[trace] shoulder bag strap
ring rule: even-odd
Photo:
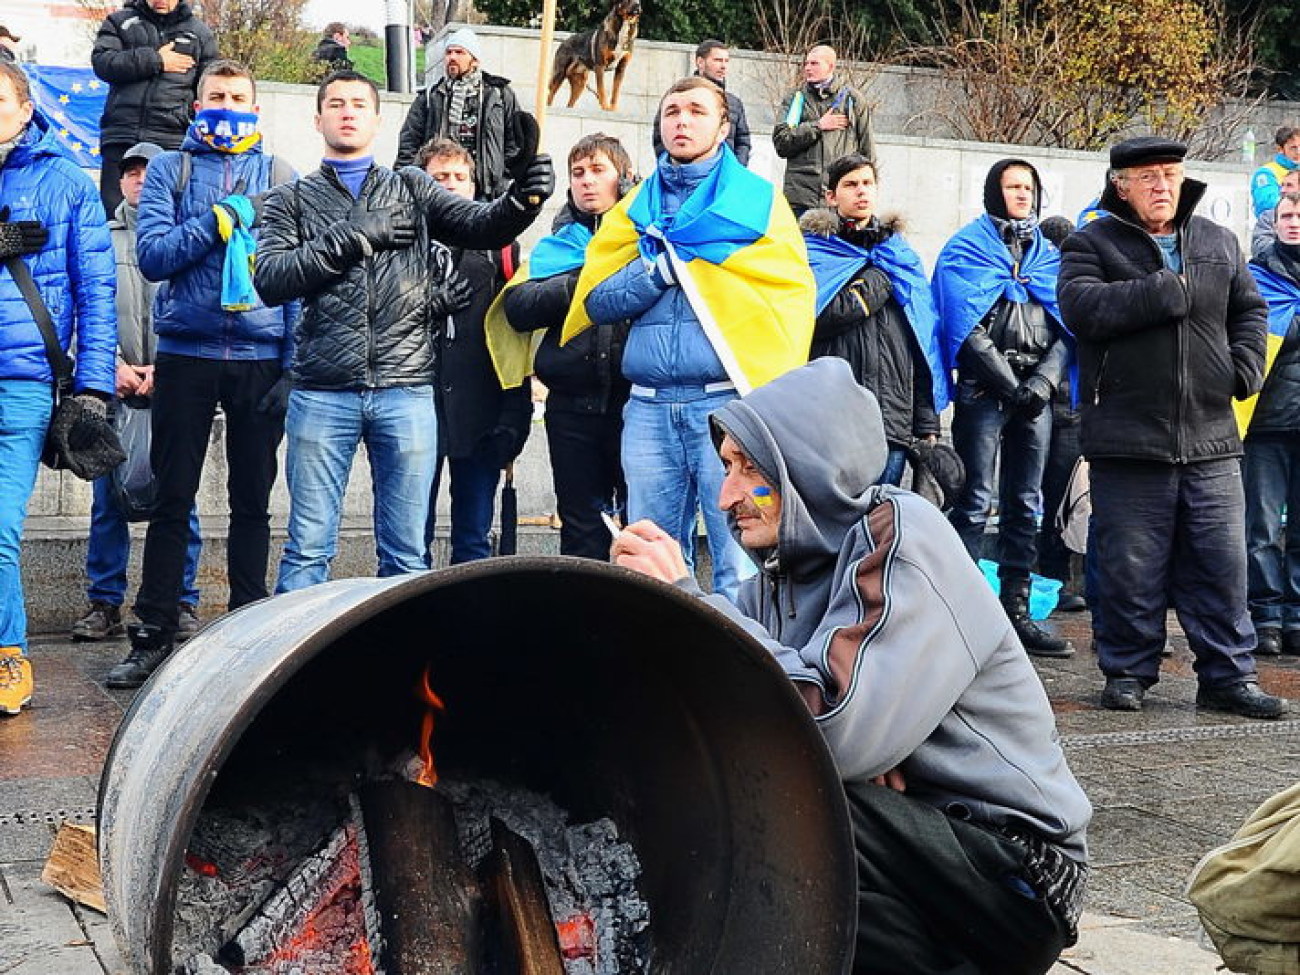
[[[9,270],[25,300],[41,333],[47,358],[51,367],[57,392],[61,395],[69,395],[73,386],[73,363],[58,341],[52,319],[26,264],[20,257],[14,256],[5,261],[5,265]]]

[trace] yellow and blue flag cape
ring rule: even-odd
[[[951,401],[951,382],[941,354],[938,312],[935,308],[929,282],[920,258],[900,235],[892,234],[882,242],[868,250],[837,236],[806,234],[805,239],[811,268],[817,283],[816,314],[820,314],[839,291],[867,264],[875,266],[888,276],[893,296],[904,311],[929,368],[935,412],[942,412]]]
[[[802,235],[786,201],[769,182],[741,165],[727,145],[721,146],[722,160],[689,196],[669,222],[664,219],[662,183],[657,171],[607,213],[591,242],[561,339],[563,343],[593,325],[584,306],[590,291],[633,260],[653,255],[643,239],[646,228],[654,224],[674,247],[711,312],[742,376],[730,378],[753,389],[806,362],[813,330],[816,289]]]
[[[944,247],[937,260],[932,283],[935,302],[941,323],[944,362],[947,369],[955,369],[957,354],[968,335],[999,299],[1004,297],[1013,302],[1022,303],[1032,300],[1041,305],[1064,330],[1056,295],[1060,261],[1059,252],[1038,232],[1019,263],[1015,262],[991,218],[985,214],[957,232]]]
[[[1294,282],[1253,263],[1248,263],[1248,267],[1255,279],[1261,294],[1268,306],[1268,328],[1266,343],[1264,375],[1266,380],[1270,372],[1294,319],[1300,312],[1300,287]],[[1244,400],[1233,400],[1233,406],[1240,436],[1245,437],[1256,407],[1259,393]]]
[[[21,64],[29,79],[33,102],[48,117],[66,152],[82,168],[100,168],[100,139],[99,122],[105,106],[108,84],[98,79],[91,68],[58,67],[32,64]]]
[[[583,266],[588,245],[592,239],[592,233],[586,226],[575,221],[566,225],[537,243],[532,252],[491,304],[485,318],[485,333],[490,356],[503,389],[517,388],[533,370],[533,360],[544,333],[542,329],[529,333],[518,332],[508,322],[504,308],[504,297],[507,291],[527,281],[545,279]]]

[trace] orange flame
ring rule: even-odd
[[[427,665],[422,676],[419,691],[420,698],[427,706],[422,722],[420,738],[419,753],[422,763],[422,771],[415,781],[421,785],[433,787],[438,779],[433,757],[431,741],[434,728],[435,713],[446,710],[442,700],[432,689],[429,681],[430,669]]]

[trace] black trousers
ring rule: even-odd
[[[622,415],[618,409],[602,414],[547,410],[545,422],[558,513],[561,519],[560,554],[608,561],[612,539],[600,516],[600,512],[622,513],[626,506],[626,485],[621,464]]]
[[[1048,971],[1069,940],[1067,925],[1020,881],[1026,851],[1014,841],[964,821],[953,819],[933,806],[881,786],[850,784],[846,788],[857,856],[859,899],[854,975],[1040,975]]]
[[[1042,479],[1042,518],[1037,540],[1039,574],[1063,581],[1068,581],[1071,551],[1065,546],[1055,522],[1057,512],[1068,488],[1074,465],[1080,455],[1079,424],[1077,413],[1054,407],[1051,441]]]
[[[132,147],[133,143],[105,143],[100,146],[100,195],[107,216],[111,219],[123,198],[120,187],[120,163],[125,153]]]
[[[269,499],[277,471],[276,451],[283,435],[283,418],[258,412],[257,404],[281,375],[279,360],[227,361],[158,354],[156,362],[152,417],[151,459],[158,490],[157,504],[146,533],[142,579],[134,611],[142,622],[159,627],[168,635],[175,632],[188,535],[188,516],[197,494],[217,405],[226,416],[227,489],[230,507],[228,546],[229,610],[268,596],[266,580],[269,543]]]

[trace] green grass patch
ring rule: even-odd
[[[387,77],[385,54],[384,44],[368,44],[354,43],[349,50],[349,56],[354,63],[356,70],[372,80],[382,88],[386,85]],[[422,47],[416,51],[416,64],[415,75],[417,87],[422,83],[425,67],[425,52]]]

